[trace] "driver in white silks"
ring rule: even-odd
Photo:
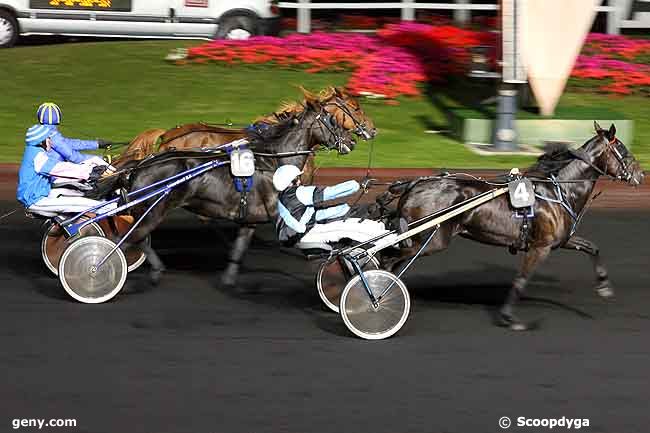
[[[273,177],[273,183],[276,190],[280,192],[278,199],[278,218],[276,224],[276,230],[279,241],[286,245],[293,245],[298,242],[309,243],[323,243],[336,242],[345,238],[359,242],[363,242],[388,232],[386,228],[382,222],[355,218],[346,218],[351,208],[348,204],[342,204],[327,206],[325,202],[355,194],[360,188],[359,182],[352,180],[328,187],[302,186],[299,177],[303,172],[294,165],[283,165],[276,170]]]
[[[52,149],[53,136],[58,133],[54,125],[39,124],[31,127],[27,130],[25,141],[26,145],[19,173],[19,180],[17,190],[17,198],[27,209],[36,213],[54,214],[63,213],[77,213],[102,203],[99,201],[83,197],[83,192],[73,189],[61,187],[57,188],[57,181],[73,182],[98,179],[109,166],[104,160],[98,157],[89,157],[78,163],[62,160],[61,156]],[[104,212],[116,207],[116,202],[101,208],[95,212]]]

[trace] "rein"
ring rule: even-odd
[[[22,206],[20,206],[8,212],[1,216],[0,217],[0,221],[1,221],[10,216],[16,212],[25,208]]]

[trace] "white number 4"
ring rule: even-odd
[[[525,182],[519,182],[516,187],[514,194],[514,198],[518,201],[525,203],[529,201],[530,194],[527,189],[526,186]]]

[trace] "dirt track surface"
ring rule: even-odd
[[[143,270],[130,275],[127,289],[109,304],[83,306],[68,299],[56,280],[47,274],[39,256],[39,223],[14,214],[0,225],[2,248],[0,307],[0,431],[11,431],[12,418],[77,418],[77,428],[41,431],[97,433],[362,432],[382,433],[423,432],[498,432],[497,420],[503,416],[590,418],[590,427],[581,431],[619,433],[647,432],[649,391],[648,382],[650,318],[649,213],[601,211],[587,215],[579,233],[598,243],[617,291],[616,301],[603,301],[595,295],[590,260],[577,253],[556,251],[533,280],[520,312],[527,319],[544,319],[540,330],[519,335],[491,325],[491,312],[501,301],[515,272],[518,259],[501,250],[458,239],[447,252],[421,260],[405,280],[414,301],[410,319],[400,333],[385,342],[365,342],[350,335],[337,315],[322,310],[313,283],[313,272],[303,259],[280,251],[268,226],[256,238],[244,265],[244,276],[238,289],[226,289],[216,284],[216,272],[223,268],[226,242],[233,237],[232,227],[207,225],[184,213],[175,214],[153,235],[153,244],[169,268],[159,288],[148,288]],[[511,427],[509,431],[543,432],[549,429]],[[14,203],[2,202],[3,214]]]
[[[636,189],[623,183],[606,180],[602,180],[597,183],[596,191],[603,191],[603,194],[591,204],[594,209],[622,208],[629,209],[650,209],[650,180]],[[360,180],[366,176],[367,170],[358,168],[321,168],[317,173],[314,180],[315,184],[329,185],[339,182],[352,179]],[[369,173],[371,177],[382,183],[403,179],[412,179],[422,176],[438,175],[441,171],[437,169],[374,169]],[[9,200],[14,199],[17,180],[18,165],[14,164],[0,164],[0,199]],[[466,173],[488,179],[504,174],[508,170],[479,170],[447,169],[451,173]],[[386,185],[376,185],[370,189],[368,194],[363,198],[362,202],[373,201],[375,197],[386,189]]]

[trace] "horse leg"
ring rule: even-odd
[[[241,226],[238,232],[238,235],[235,241],[228,261],[228,265],[221,278],[221,282],[224,286],[231,287],[235,286],[238,276],[239,269],[243,256],[247,250],[256,228],[255,226]]]
[[[162,275],[165,270],[165,266],[160,258],[153,248],[146,242],[146,238],[162,221],[165,215],[168,205],[168,201],[163,201],[150,211],[143,219],[143,220],[122,246],[122,250],[126,251],[130,246],[135,245],[145,254],[147,260],[151,266],[149,276],[151,284],[155,286],[159,284]],[[138,221],[139,215],[135,217]]]
[[[518,274],[514,280],[512,286],[508,295],[498,314],[498,321],[500,326],[507,326],[514,330],[524,330],[528,329],[527,325],[517,319],[514,315],[514,308],[524,292],[526,285],[533,274],[538,265],[543,262],[550,252],[551,246],[544,246],[542,247],[533,247],[524,255],[522,264]]]
[[[592,261],[597,281],[596,291],[601,297],[606,298],[612,297],[614,295],[614,291],[608,277],[608,273],[606,269],[603,265],[600,258],[598,246],[594,243],[581,237],[573,236],[561,248],[583,252],[589,255]]]
[[[143,241],[139,245],[139,246],[145,254],[147,259],[151,266],[151,269],[149,274],[149,278],[152,285],[157,286],[159,283],[165,268],[164,264],[158,255],[155,251],[150,245]]]
[[[429,230],[417,239],[414,239],[413,246],[407,248],[405,247],[400,248],[399,257],[388,257],[382,261],[382,266],[387,270],[393,273],[398,274],[403,268],[418,252],[427,238],[432,234]],[[452,231],[450,227],[443,225],[438,230],[433,236],[430,242],[421,253],[421,255],[430,255],[447,249],[452,239]]]
[[[157,286],[159,283],[162,275],[165,270],[164,264],[153,248],[144,240],[137,242],[124,242],[121,246],[122,251],[126,252],[131,247],[135,246],[141,250],[144,254],[151,267],[149,278],[152,285]]]

